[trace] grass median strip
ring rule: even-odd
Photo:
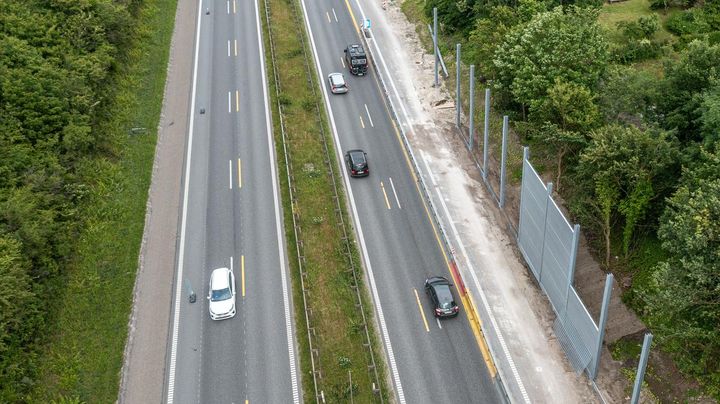
[[[280,178],[282,189],[288,245],[294,246],[296,242],[293,221],[294,213],[302,248],[304,277],[313,349],[317,350],[315,360],[318,388],[327,402],[347,402],[350,398],[357,403],[379,402],[381,398],[372,391],[376,380],[369,368],[371,364],[360,309],[356,306],[355,283],[351,269],[352,263],[360,272],[360,260],[353,242],[349,255],[345,244],[342,222],[350,229],[347,211],[336,212],[334,182],[341,185],[334,153],[330,145],[330,156],[326,155],[325,144],[332,145],[313,69],[307,64],[312,58],[302,39],[305,32],[298,13],[300,8],[292,0],[265,0],[269,10],[270,27],[266,26],[265,45],[269,68],[274,67],[278,74],[278,83],[271,78],[273,101],[274,126],[280,167],[284,166],[284,152],[278,103],[281,107],[285,126],[285,146],[291,167],[290,178],[281,170]],[[315,402],[315,391],[311,369],[311,355],[304,315],[300,311],[304,308],[298,259],[294,247],[290,247],[290,253],[298,339],[302,354],[303,387],[306,402]],[[378,370],[383,370],[370,312],[370,299],[359,284],[370,331],[372,349]],[[272,37],[275,59],[271,58],[268,28]],[[376,386],[387,399],[387,390],[384,386]],[[290,201],[290,185],[293,189],[294,203]],[[279,97],[275,97],[275,86],[281,89]],[[379,381],[384,384],[384,377],[381,371]],[[338,189],[339,197],[343,199],[342,189]]]

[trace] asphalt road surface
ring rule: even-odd
[[[424,280],[432,274],[450,277],[448,264],[417,187],[398,134],[394,127],[373,70],[369,67],[367,76],[359,77],[350,74],[343,60],[343,50],[348,44],[360,42],[357,24],[352,21],[360,21],[360,13],[356,3],[323,0],[305,1],[306,23],[310,28],[312,45],[326,100],[329,104],[336,145],[341,156],[346,150],[359,148],[367,152],[371,174],[365,178],[345,178],[361,244],[366,252],[365,258],[376,307],[379,316],[385,351],[389,359],[397,402],[418,403],[494,403],[500,401],[464,312],[456,318],[438,321],[433,317],[431,305],[424,291]],[[350,92],[340,95],[329,94],[327,75],[332,72],[342,72],[348,82]]]
[[[201,2],[196,37],[194,81],[190,110],[191,117],[186,161],[174,304],[172,315],[166,382],[167,403],[300,403],[289,275],[282,229],[276,164],[272,141],[259,15],[256,1],[224,1]],[[209,318],[207,297],[210,271],[219,267],[231,267],[236,277],[237,315],[230,319],[215,322]],[[187,297],[191,289],[197,294],[197,302],[190,303]]]

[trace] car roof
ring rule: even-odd
[[[335,84],[345,84],[345,81],[343,75],[340,73],[331,73],[329,76],[331,81]]]
[[[360,162],[365,162],[366,160],[364,151],[359,149],[354,149],[356,150],[351,150],[347,152],[351,159],[354,161],[358,160]]]
[[[228,268],[222,267],[224,268],[218,268],[214,270],[211,275],[211,282],[210,280],[212,290],[217,290],[224,289],[229,287],[229,280],[228,273],[230,272]]]

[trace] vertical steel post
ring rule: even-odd
[[[573,283],[575,268],[576,264],[577,252],[579,241],[580,225],[575,223],[573,231],[572,249],[568,266],[567,271],[567,279],[565,297],[565,304],[563,310],[564,314],[567,310],[567,303],[568,301],[570,288],[572,287]]]
[[[537,273],[536,278],[538,282],[542,283],[542,275],[544,256],[546,240],[547,240],[547,213],[549,209],[553,187],[553,183],[549,181],[546,185],[546,190],[545,205],[543,221],[543,237],[542,241],[540,259],[539,268],[537,268]]]
[[[461,83],[460,77],[461,67],[461,44],[457,42],[456,47],[456,126],[460,129],[460,120],[461,98],[460,94],[461,90],[460,82]]]
[[[523,190],[525,189],[526,181],[528,181],[526,174],[527,165],[529,164],[529,160],[530,154],[528,146],[523,146],[523,161],[521,183],[521,195],[519,216],[518,221],[518,225],[517,240],[518,244],[522,244],[521,236],[523,229],[523,213],[522,209],[523,205]]]
[[[484,128],[484,133],[483,156],[483,166],[482,175],[484,180],[487,180],[487,164],[488,154],[489,132],[489,125],[490,103],[490,89],[486,87],[485,94],[485,105]]]
[[[475,109],[474,105],[475,93],[475,66],[471,64],[470,69],[470,89],[469,98],[470,102],[469,119],[469,133],[468,148],[472,151],[473,147],[474,129],[474,113]]]
[[[635,380],[633,392],[631,400],[631,404],[637,404],[639,400],[642,382],[644,378],[646,368],[651,344],[653,337],[652,333],[646,333],[644,337],[644,341]]]
[[[612,273],[611,273],[606,276],[606,280],[603,297],[600,315],[600,320],[598,326],[598,338],[596,342],[596,348],[593,359],[593,367],[590,373],[591,380],[595,381],[597,374],[602,350],[602,346],[604,337],[610,299],[612,291],[612,286],[614,277]]]
[[[438,34],[437,11],[437,6],[433,10],[433,33],[434,55],[434,86],[437,87],[439,86],[438,67]]]
[[[506,114],[503,118],[502,140],[501,163],[500,186],[499,208],[500,206],[501,210],[504,206],[505,198],[505,183],[506,171],[507,139],[509,122],[509,118]]]

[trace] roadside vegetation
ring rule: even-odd
[[[360,259],[354,242],[332,141],[305,31],[297,0],[268,0],[261,2],[269,12],[269,28],[264,20],[266,57],[271,85],[273,120],[283,200],[284,217],[293,284],[293,294],[298,342],[301,348],[301,364],[305,402],[315,402],[311,357],[315,362],[318,392],[328,402],[370,403],[379,401],[379,396],[373,390],[373,384],[387,400],[389,395],[383,374],[382,351],[375,333],[370,299],[365,292]],[[363,325],[363,318],[357,303],[355,288],[360,290],[381,386],[377,385],[373,373]],[[303,301],[307,301],[310,332],[303,311]],[[301,282],[300,263],[305,274],[302,278],[306,292],[304,297]],[[299,263],[295,245],[299,242],[302,259]],[[352,274],[352,265],[358,272],[357,284]],[[293,227],[293,215],[298,228],[297,239]],[[311,336],[314,353],[309,348],[308,332]],[[271,39],[276,59],[271,58]],[[340,203],[335,202],[335,183]],[[342,227],[343,222],[348,232],[346,240]],[[278,76],[276,81],[273,76],[273,64]],[[286,161],[290,166],[289,176],[285,168]],[[284,138],[280,112],[284,123]],[[280,89],[279,98],[275,92],[276,88]],[[289,159],[285,161],[285,148]]]
[[[176,0],[80,1],[3,0],[0,9],[0,214],[0,402],[112,402],[116,400],[139,249],[144,222],[146,197],[150,178]]]
[[[412,21],[423,23],[418,32],[425,36],[433,7],[437,7],[441,31],[440,47],[447,61],[453,62],[455,43],[462,43],[464,65],[472,64],[493,89],[493,108],[509,115],[521,143],[531,145],[534,161],[555,184],[555,191],[561,194],[575,221],[580,223],[604,269],[614,272],[625,288],[623,297],[654,333],[656,346],[671,356],[681,372],[698,380],[706,394],[720,399],[720,229],[720,9],[720,2],[685,0],[634,0],[605,4],[600,0],[499,0],[490,2],[445,0],[405,0],[401,8]]]

